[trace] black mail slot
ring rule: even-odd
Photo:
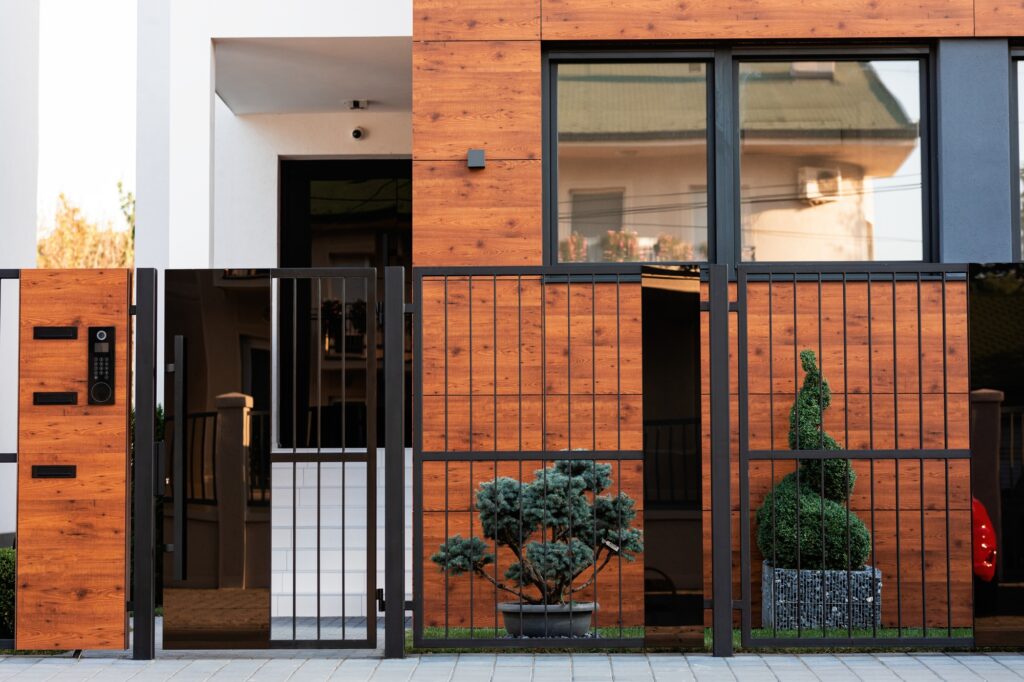
[[[78,328],[73,326],[67,326],[63,327],[57,326],[35,326],[33,332],[33,338],[39,340],[74,340],[78,338]]]
[[[33,405],[77,405],[77,392],[33,392]]]
[[[65,479],[77,477],[77,469],[76,465],[32,465],[32,478],[60,478]]]

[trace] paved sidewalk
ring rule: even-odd
[[[79,660],[68,657],[0,656],[0,680],[107,681],[208,680],[276,682],[280,681],[411,682],[682,682],[698,680],[782,680],[786,682],[825,680],[835,682],[864,680],[869,682],[933,680],[965,681],[970,680],[1024,680],[1024,654],[952,654],[740,655],[730,659],[715,659],[708,655],[638,654],[529,655],[441,654],[413,656],[403,660],[387,660],[332,651],[272,651],[225,657],[223,652],[177,652],[149,662],[133,661],[124,656],[91,654]]]

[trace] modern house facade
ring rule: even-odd
[[[790,4],[591,0],[346,2],[139,2],[137,267],[158,269],[156,392],[168,485],[154,532],[165,647],[373,646],[377,606],[397,599],[411,610],[414,643],[422,647],[566,646],[552,631],[518,640],[506,612],[538,605],[545,629],[557,608],[586,621],[572,646],[704,646],[705,630],[740,631],[743,645],[960,646],[1024,642],[1024,556],[1011,531],[1020,523],[1022,455],[1012,319],[1024,313],[1017,291],[1022,248],[1020,140],[1024,11],[1001,0]],[[380,593],[397,547],[384,532],[396,446],[404,476],[403,594]],[[996,577],[980,578],[975,545],[980,502],[1000,535]],[[394,280],[384,281],[387,269],[404,275],[396,318]],[[793,486],[794,519],[784,520],[786,486]],[[400,326],[400,348],[386,351],[385,335]]]

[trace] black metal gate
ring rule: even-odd
[[[270,421],[273,553],[279,554],[283,540],[284,569],[275,570],[272,588],[271,647],[375,648],[377,639],[376,614],[376,515],[378,452],[377,421],[378,361],[378,282],[375,268],[273,270],[272,274],[272,408]]]
[[[155,272],[139,271],[136,408],[134,601],[137,659],[154,657],[153,617],[158,603],[164,606],[164,648],[376,648],[378,641],[377,612],[387,610],[386,656],[402,656],[404,595],[404,475],[403,372],[406,365],[403,268],[389,267],[380,272],[373,268],[167,271],[166,327],[166,428],[161,428],[154,384],[157,349]],[[386,603],[378,584],[378,469],[387,470],[387,529],[385,583],[396,598]],[[384,392],[388,408],[377,409],[385,372],[394,389]],[[160,438],[152,449],[143,445]]]
[[[881,264],[748,265],[737,268],[739,452],[740,603],[743,647],[808,646],[935,647],[970,646],[973,642],[971,603],[971,523],[966,268],[956,265]]]

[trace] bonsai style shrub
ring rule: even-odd
[[[772,568],[796,569],[799,546],[799,569],[862,570],[870,551],[870,533],[856,514],[847,511],[846,502],[853,489],[856,475],[847,459],[802,459],[797,471],[786,475],[765,498],[757,514],[757,544],[766,561],[773,562]],[[842,446],[823,429],[822,419],[831,402],[831,392],[828,383],[822,376],[813,351],[805,350],[799,354],[805,377],[790,414],[789,445],[792,450],[841,450]]]
[[[591,586],[596,576],[617,555],[630,562],[643,550],[642,531],[632,526],[636,516],[634,501],[626,494],[603,494],[611,485],[611,465],[583,460],[559,460],[549,467],[535,471],[533,481],[523,482],[507,476],[480,483],[475,504],[484,537],[464,538],[458,535],[448,538],[431,558],[441,569],[453,574],[474,573],[507,594],[519,604],[553,606],[574,604],[573,596]],[[494,569],[486,570],[495,561],[494,544],[508,548],[516,559],[504,569],[504,580],[496,578]]]

